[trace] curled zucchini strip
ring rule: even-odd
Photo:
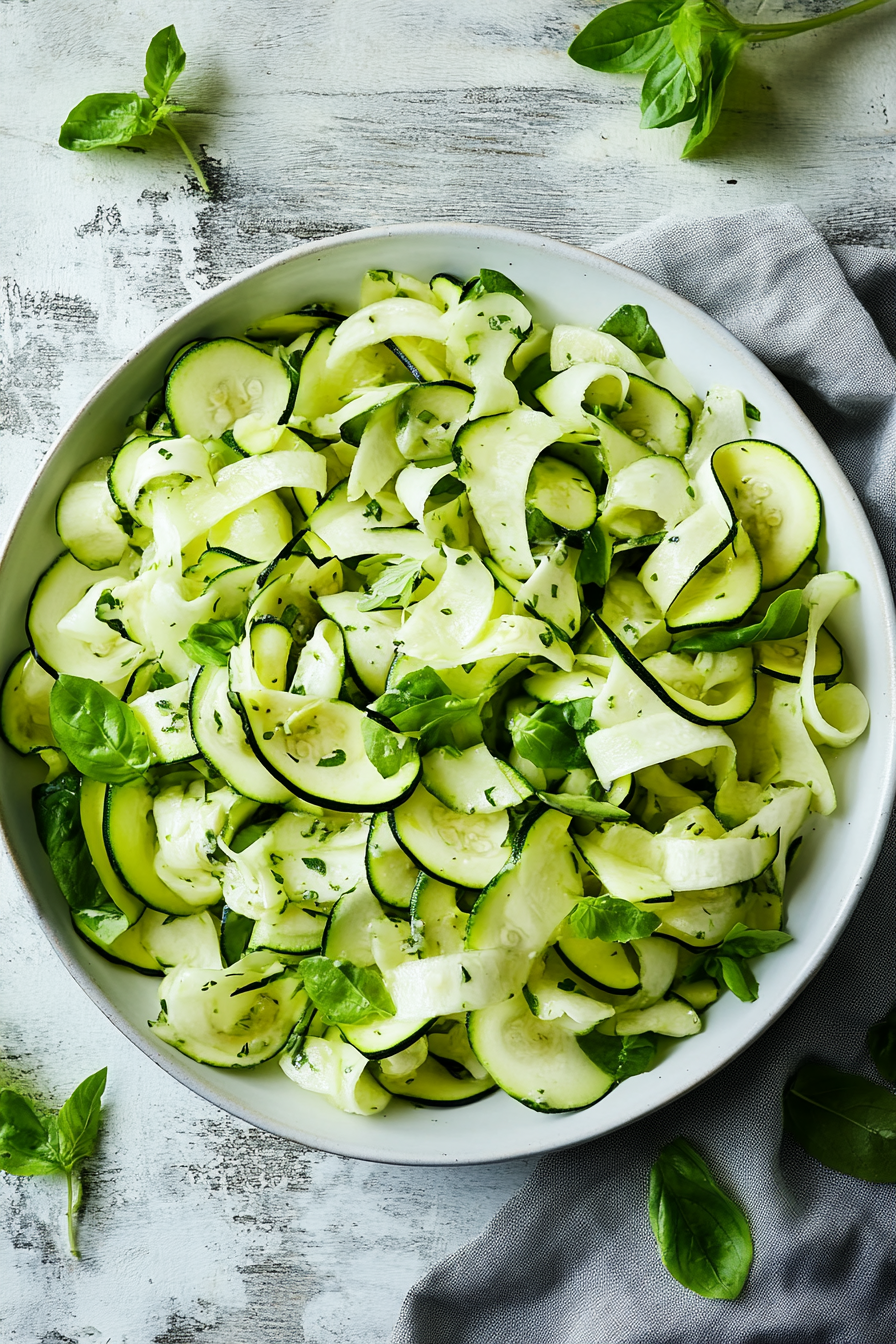
[[[838,684],[817,695],[814,680],[819,630],[838,602],[858,591],[858,583],[849,575],[841,570],[815,576],[807,585],[803,594],[803,600],[809,611],[807,643],[800,683],[800,695],[804,720],[818,741],[831,747],[842,748],[849,746],[864,732],[871,714],[866,700],[859,688],[849,683]]]

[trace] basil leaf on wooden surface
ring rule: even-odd
[[[36,1110],[29,1100],[10,1088],[4,1088],[0,1093],[0,1169],[18,1176],[43,1175],[60,1170],[59,1155],[53,1142],[50,1125]]]
[[[366,714],[362,722],[362,735],[365,752],[368,758],[382,777],[387,779],[392,777],[407,764],[415,760],[418,755],[416,744],[412,741],[398,737],[395,733]]]
[[[648,69],[664,46],[668,46],[667,25],[679,6],[666,0],[626,0],[602,11],[580,32],[569,47],[569,55],[580,65],[602,72],[637,73]]]
[[[172,24],[157,33],[152,39],[147,50],[145,59],[146,71],[144,86],[151,99],[158,105],[164,102],[174,83],[185,68],[186,55]]]
[[[80,779],[71,771],[66,771],[51,781],[37,786],[33,791],[32,802],[38,836],[46,852],[55,878],[71,910],[78,915],[78,922],[89,929],[99,941],[108,947],[128,926],[128,920],[106,892],[92,863],[80,818]]]
[[[712,631],[703,634],[686,636],[676,641],[672,647],[672,652],[720,652],[761,642],[776,641],[796,637],[805,633],[808,623],[808,609],[803,606],[801,593],[795,589],[782,594],[772,602],[762,620],[751,625],[733,629]]]
[[[605,942],[629,942],[633,939],[647,938],[660,926],[661,920],[657,915],[639,909],[629,901],[607,894],[603,894],[596,897],[588,897],[578,901],[569,915],[566,922],[571,934],[581,938],[595,938]]]
[[[657,1037],[652,1033],[622,1036],[609,1036],[595,1029],[576,1038],[579,1046],[594,1064],[613,1077],[616,1082],[649,1070],[652,1066],[657,1046]]]
[[[657,333],[650,323],[646,310],[640,305],[624,304],[617,308],[601,325],[599,330],[616,337],[635,353],[657,358],[664,358],[665,350]]]
[[[806,1063],[801,1066],[785,1088],[783,1100],[784,1130],[808,1153],[825,1166],[867,1181],[879,1183],[896,1183],[896,1094],[860,1076],[846,1073],[823,1063]]]
[[[59,144],[65,149],[81,152],[127,144],[136,136],[152,134],[155,128],[153,104],[138,93],[108,93],[91,95],[83,99],[68,115],[60,131]]]
[[[58,1151],[64,1169],[70,1169],[92,1153],[95,1147],[98,1135],[101,1111],[101,1100],[107,1080],[107,1070],[103,1068],[80,1083],[63,1105],[58,1114],[56,1122]]]
[[[706,1298],[732,1300],[740,1294],[748,1276],[753,1257],[752,1237],[746,1217],[731,1198],[720,1188],[702,1158],[684,1138],[678,1138],[662,1149],[651,1170],[649,1192],[649,1217],[663,1263],[672,1276],[685,1287]]]
[[[652,129],[668,127],[689,119],[694,115],[697,105],[697,91],[685,64],[676,50],[670,45],[661,51],[656,60],[647,71],[641,93],[641,129]]]
[[[328,1023],[345,1025],[363,1022],[375,1017],[394,1016],[395,1008],[377,969],[360,967],[342,959],[332,960],[320,954],[303,959],[301,966],[304,977],[304,985],[310,998]]]
[[[145,733],[132,709],[104,687],[90,679],[61,674],[55,682],[50,694],[50,720],[58,745],[78,771],[92,779],[109,784],[125,783],[144,774],[152,762],[152,753]]]
[[[896,1084],[896,1006],[893,1006],[883,1019],[871,1027],[866,1036],[866,1046],[879,1074],[889,1082]]]

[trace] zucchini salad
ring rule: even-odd
[[[378,1114],[396,1097],[435,1107],[471,1103],[498,1088],[540,1113],[583,1109],[701,1027],[701,1013],[723,992],[756,999],[756,958],[781,946],[785,881],[807,815],[835,809],[828,751],[852,744],[869,722],[863,693],[843,679],[843,651],[824,623],[856,581],[818,566],[821,500],[799,460],[761,435],[760,413],[735,389],[712,386],[701,399],[668,356],[643,307],[624,304],[594,327],[538,325],[514,282],[486,268],[470,281],[371,270],[362,278],[357,312],[318,302],[259,322],[244,334],[191,342],[173,357],[162,388],[131,423],[120,450],[82,465],[59,498],[55,522],[64,550],[36,583],[27,616],[27,648],[8,670],[2,693],[2,735],[20,753],[41,755],[50,771],[33,793],[37,830],[78,933],[108,958],[161,979],[153,1031],[170,1046],[207,1065],[242,1069],[275,1060],[291,1082],[356,1115]]]

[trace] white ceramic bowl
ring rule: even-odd
[[[214,1069],[194,1063],[159,1041],[145,1025],[156,1014],[158,982],[109,963],[76,936],[35,834],[29,796],[38,769],[3,747],[0,817],[12,854],[51,945],[92,1000],[146,1054],[199,1095],[259,1127],[319,1149],[364,1159],[417,1164],[476,1163],[533,1154],[605,1134],[677,1098],[725,1065],[769,1027],[819,969],[845,925],[876,859],[894,794],[894,612],[886,571],[859,501],[809,421],[767,369],[715,321],[654,282],[598,255],[538,237],[490,227],[431,224],[361,231],[301,246],[221,286],[171,319],[116,368],[70,422],[47,457],[11,530],[0,565],[0,669],[22,648],[26,602],[36,578],[61,548],[53,525],[55,501],[75,468],[120,444],[126,419],[158,388],[172,353],[190,339],[237,333],[256,319],[323,298],[355,306],[361,274],[370,267],[394,268],[426,278],[443,270],[465,278],[486,265],[511,275],[534,303],[539,320],[596,325],[621,302],[644,303],[669,352],[701,394],[712,383],[735,385],[762,411],[762,435],[793,451],[820,487],[826,510],[826,566],[847,569],[859,579],[861,593],[837,613],[834,626],[848,653],[850,674],[866,692],[871,708],[871,730],[832,768],[841,804],[834,816],[812,823],[792,874],[787,917],[795,941],[762,964],[760,1000],[747,1006],[728,994],[707,1013],[702,1034],[676,1044],[653,1071],[630,1079],[589,1110],[560,1116],[539,1116],[500,1093],[472,1106],[438,1111],[395,1102],[380,1118],[347,1116],[289,1082],[274,1063],[252,1071]]]

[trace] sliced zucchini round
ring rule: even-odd
[[[640,987],[640,977],[629,960],[622,943],[605,943],[598,939],[562,937],[556,945],[559,955],[572,970],[588,983],[599,989],[614,995],[634,995]]]
[[[535,462],[531,471],[526,492],[526,509],[536,509],[564,534],[584,532],[593,526],[597,518],[597,498],[594,488],[585,473],[567,461],[545,454]]]
[[[422,757],[422,783],[433,796],[454,812],[467,814],[488,813],[513,807],[532,796],[533,790],[525,778],[499,758],[492,755],[485,743],[480,743],[461,752],[438,747]]]
[[[297,955],[312,952],[321,948],[327,922],[327,915],[306,908],[294,902],[289,902],[281,912],[272,912],[255,922],[247,947],[248,952],[266,951],[271,953]]]
[[[623,410],[610,412],[613,422],[632,438],[655,452],[667,454],[679,458],[683,457],[690,440],[692,422],[690,413],[685,405],[667,389],[636,374],[631,372],[627,406]]]
[[[579,1110],[594,1104],[612,1087],[614,1078],[591,1061],[580,1047],[576,1036],[557,1022],[540,1020],[531,1013],[523,993],[519,991],[504,1002],[471,1012],[468,1017],[468,1029],[472,1047],[481,1064],[504,1091],[533,1110],[549,1113]]]
[[[226,668],[208,665],[200,669],[194,680],[190,695],[190,722],[195,742],[204,759],[232,788],[245,797],[264,803],[285,806],[294,796],[291,790],[277,780],[259,759],[248,743],[241,718],[232,705],[228,693],[228,672]]]
[[[92,592],[98,597],[106,589],[127,581],[131,576],[126,568],[120,567],[97,571],[82,565],[69,553],[64,553],[42,574],[33,591],[27,615],[27,632],[34,658],[52,675],[63,673],[84,677],[109,685],[115,685],[127,678],[137,665],[145,661],[145,653],[140,645],[123,638],[110,626],[96,620]],[[92,597],[81,606],[88,593]]]
[[[16,658],[6,673],[0,692],[0,736],[16,751],[24,756],[57,746],[49,718],[49,695],[55,680],[35,659],[27,649]]]
[[[776,444],[750,439],[723,445],[712,454],[712,466],[715,477],[750,536],[762,563],[762,587],[764,591],[777,589],[789,580],[818,547],[822,516],[820,496],[814,483],[794,456]]]
[[[800,682],[807,642],[806,635],[797,638],[772,642],[761,642],[753,646],[757,669],[778,679],[795,683]],[[839,643],[823,626],[818,633],[814,680],[815,684],[832,685],[843,671],[843,650]]]
[[[270,773],[299,797],[332,810],[367,812],[398,805],[413,793],[420,771],[419,755],[402,766],[388,778],[384,778],[368,758],[364,743],[363,730],[367,715],[352,705],[341,701],[323,701],[276,691],[260,690],[238,695],[252,748]]]
[[[285,418],[292,390],[289,377],[281,362],[245,341],[231,338],[222,338],[199,343],[187,349],[168,374],[165,394],[167,411],[177,434],[203,441],[219,437],[243,416],[254,415],[262,424],[273,425]]]
[[[154,798],[147,780],[140,779],[123,785],[109,786],[106,793],[103,818],[103,838],[114,872],[128,890],[151,908],[176,916],[196,915],[197,908],[167,886],[157,874],[154,864],[158,844],[153,808]]]
[[[420,872],[395,839],[390,825],[388,813],[382,812],[374,816],[368,834],[365,862],[368,883],[376,896],[388,905],[398,909],[409,909]]]
[[[129,537],[122,525],[119,508],[110,492],[107,478],[113,457],[100,457],[80,468],[74,475],[60,497],[56,508],[56,529],[63,543],[80,563],[93,570],[109,568],[119,563],[128,549]]]
[[[762,583],[762,569],[759,557],[743,524],[738,522],[734,537],[726,547],[706,562],[682,589],[666,611],[666,627],[671,634],[679,634],[708,626],[734,626],[753,605],[759,594]]]
[[[496,875],[510,857],[508,844],[509,817],[505,810],[489,814],[461,814],[447,807],[425,788],[419,785],[410,797],[390,812],[390,825],[399,844],[422,871],[446,883],[477,889],[485,887]]]
[[[448,1107],[470,1104],[495,1091],[498,1085],[489,1077],[484,1079],[476,1078],[458,1065],[451,1067],[444,1061],[429,1056],[412,1073],[393,1075],[373,1065],[373,1074],[381,1086],[393,1095],[406,1098],[417,1105],[431,1107]]]

